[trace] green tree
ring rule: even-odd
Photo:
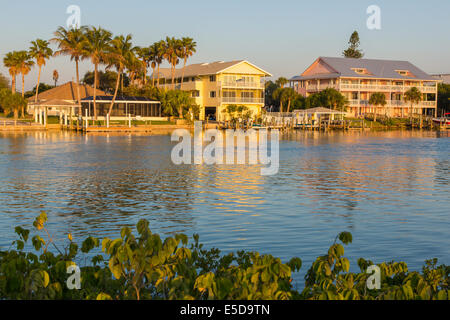
[[[77,96],[77,100],[79,108],[79,114],[81,115],[82,112],[80,100],[81,95],[80,90],[79,62],[86,58],[85,45],[85,34],[88,27],[83,27],[76,29],[66,29],[60,26],[54,34],[55,37],[49,41],[56,43],[59,49],[53,54],[56,56],[64,55],[69,56],[71,61],[75,61],[76,74]],[[56,86],[56,80],[55,83]]]
[[[17,120],[19,115],[19,111],[22,110],[22,113],[25,108],[26,108],[27,104],[27,102],[19,93],[11,92],[11,90],[4,88],[5,89],[0,89],[0,104],[5,113],[5,114],[14,113],[14,119]]]
[[[360,59],[364,56],[363,51],[359,49],[360,41],[359,35],[357,31],[354,31],[351,36],[348,43],[349,45],[348,49],[344,50],[343,52],[343,56],[347,58],[351,58]]]
[[[188,58],[190,58],[196,51],[196,42],[191,38],[187,37],[183,37],[181,40],[181,46],[180,51],[181,49],[181,54],[180,56],[184,61],[182,73],[181,81],[183,84],[185,69]]]
[[[2,74],[0,72],[0,89],[7,88],[9,88],[9,82],[7,78]]]
[[[98,69],[99,65],[104,63],[106,60],[108,52],[110,49],[110,44],[112,33],[100,27],[91,27],[86,30],[83,50],[83,55],[89,58],[94,66],[94,89],[93,98],[94,118],[97,119],[96,88],[97,90]]]
[[[369,100],[369,104],[373,105],[375,107],[374,120],[376,123],[377,115],[377,110],[378,106],[380,106],[384,107],[387,103],[385,94],[380,92],[376,92],[372,94]]]
[[[443,113],[448,112],[450,112],[450,84],[439,83],[438,86],[437,108]]]
[[[39,85],[41,76],[42,66],[45,66],[46,62],[53,54],[53,50],[49,46],[49,42],[41,39],[37,39],[36,41],[32,41],[29,49],[30,57],[36,60],[36,63],[39,69],[38,73],[38,77],[36,86],[37,88],[35,96],[35,103],[37,103],[39,91]]]
[[[152,58],[150,47],[136,47],[135,46],[134,51],[136,55],[140,60],[142,64],[143,78],[143,84],[147,84],[147,70],[150,65]]]
[[[18,51],[17,54],[18,69],[20,74],[22,75],[22,97],[24,97],[25,91],[25,76],[31,71],[31,67],[34,66],[34,62],[31,59],[31,58],[30,54],[26,51]]]
[[[284,77],[280,77],[275,81],[277,82],[275,82],[278,87],[283,88],[284,88],[284,86],[288,83],[288,79]]]
[[[173,37],[167,37],[166,36],[164,57],[166,60],[171,66],[172,91],[173,90],[175,89],[175,70],[176,66],[179,62],[179,59],[181,55],[182,49],[182,41]]]
[[[19,68],[19,63],[17,57],[17,51],[13,51],[6,54],[3,60],[4,66],[9,69],[8,70],[11,77],[11,89],[14,94],[16,91],[16,78],[19,73],[20,73]]]
[[[155,53],[155,60],[157,72],[157,86],[159,86],[160,80],[160,65],[163,63],[166,52],[166,44],[164,40],[160,40],[162,41],[157,42],[154,44],[155,48],[154,47]]]
[[[413,105],[416,104],[420,103],[421,100],[422,102],[422,94],[417,87],[413,87],[404,93],[404,97],[403,97],[405,102],[410,102],[410,120],[412,124],[413,112]]]
[[[133,54],[133,49],[131,41],[132,37],[130,34],[125,37],[122,35],[115,37],[111,42],[110,48],[106,60],[109,68],[113,66],[117,69],[117,78],[114,93],[109,109],[108,114],[111,114],[114,103],[118,92],[120,80],[120,75],[122,74],[127,62],[129,60],[129,56]]]

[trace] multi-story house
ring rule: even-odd
[[[328,88],[336,89],[348,99],[347,113],[356,116],[368,113],[374,113],[396,117],[408,117],[411,111],[411,103],[404,101],[404,93],[414,86],[423,94],[422,101],[413,105],[413,114],[436,115],[437,105],[437,80],[407,61],[401,61],[320,57],[301,74],[290,79],[290,86],[305,97]],[[370,97],[375,92],[385,93],[387,105],[383,108],[374,106],[369,104]]]
[[[175,89],[180,89],[184,91],[189,91],[191,95],[195,100],[196,104],[200,106],[200,119],[215,119],[220,121],[228,119],[228,114],[224,111],[228,105],[242,105],[247,107],[252,113],[252,117],[256,117],[260,115],[261,109],[264,105],[264,78],[272,75],[267,72],[245,60],[227,62],[221,61],[209,63],[192,64],[185,67],[184,74],[182,68],[176,69],[174,77],[175,81]],[[172,83],[172,74],[170,68],[160,68],[160,87],[170,89],[174,87]]]

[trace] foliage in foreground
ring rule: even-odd
[[[379,264],[381,272],[381,289],[368,290],[366,283],[369,276],[365,271],[373,262],[362,259],[357,260],[361,273],[350,273],[350,261],[344,257],[344,246],[352,242],[352,235],[347,232],[340,233],[326,254],[317,258],[305,275],[305,289],[300,292],[292,287],[292,272],[297,272],[303,264],[299,258],[294,258],[286,263],[270,255],[241,251],[234,254],[221,255],[218,249],[205,250],[195,234],[193,243],[189,244],[187,236],[180,234],[162,240],[159,235],[150,232],[148,220],[141,220],[136,226],[136,236],[129,227],[122,228],[120,238],[100,240],[91,236],[82,242],[81,249],[68,234],[70,244],[62,250],[57,247],[45,226],[48,217],[42,212],[33,223],[36,233],[32,238],[29,230],[18,227],[14,230],[20,238],[12,243],[16,250],[0,251],[0,299],[253,299],[320,299],[355,300],[392,299],[449,300],[449,266],[437,266],[437,259],[427,261],[421,272],[409,272],[406,264],[393,262]],[[85,261],[87,253],[100,247],[104,254],[91,256],[90,263],[81,267],[81,289],[69,289],[67,285],[68,277],[67,268],[77,261]],[[36,253],[24,250],[30,239]],[[46,241],[41,237],[41,233],[46,235]],[[58,254],[50,251],[50,245]],[[80,250],[85,256],[78,256]]]

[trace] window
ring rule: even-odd
[[[216,77],[217,76],[213,75],[211,76],[210,77],[210,82],[215,82],[216,81]]]
[[[353,92],[352,95],[352,100],[358,100],[358,93],[357,92]]]
[[[193,98],[198,97],[200,96],[200,94],[199,90],[196,90],[192,91],[192,97],[195,97]]]
[[[354,72],[360,75],[372,75],[371,71],[370,73],[366,68],[351,68]]]
[[[230,98],[235,98],[236,96],[236,92],[234,91],[223,91],[223,97]]]
[[[253,98],[254,96],[254,92],[241,92],[241,98]]]
[[[216,96],[216,91],[210,91],[210,98],[215,98]]]
[[[400,75],[406,77],[415,77],[414,73],[413,75],[409,70],[394,70]]]

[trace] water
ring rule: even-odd
[[[141,218],[147,218],[153,231],[166,235],[181,232],[190,235],[197,232],[207,247],[217,247],[226,252],[244,249],[270,253],[285,260],[294,256],[302,257],[305,270],[317,256],[323,254],[341,231],[352,231],[354,242],[345,251],[354,266],[359,256],[378,262],[395,260],[407,262],[410,268],[419,271],[425,259],[436,257],[443,263],[450,264],[450,201],[450,146],[449,133],[403,131],[399,132],[363,132],[335,133],[301,132],[285,135],[280,142],[280,170],[278,175],[266,177],[260,175],[260,167],[247,165],[225,166],[175,166],[170,161],[171,144],[169,135],[79,135],[65,132],[0,134],[0,246],[6,249],[14,238],[13,227],[19,225],[28,227],[39,212],[44,209],[49,215],[49,227],[57,241],[65,241],[69,231],[78,242],[90,235],[101,237],[118,237],[120,228],[125,225],[132,226]]]

